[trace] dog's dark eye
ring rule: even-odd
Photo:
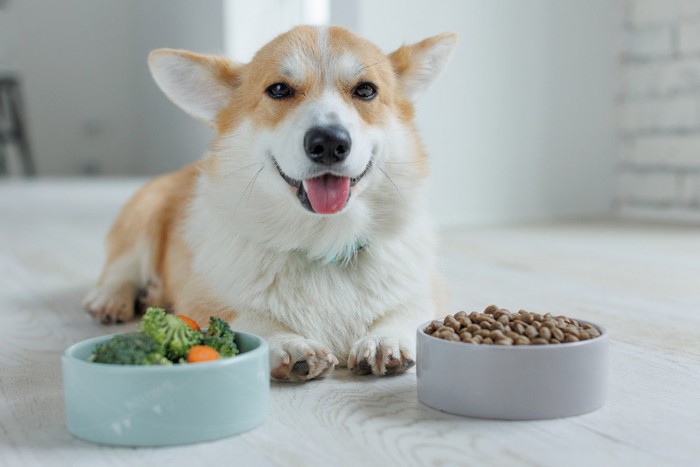
[[[292,96],[293,92],[291,88],[287,84],[283,83],[276,83],[269,86],[266,90],[267,95],[274,99],[281,99],[286,98]]]
[[[355,88],[353,92],[353,96],[363,100],[370,100],[377,96],[377,91],[376,87],[372,83],[366,82],[362,82]]]

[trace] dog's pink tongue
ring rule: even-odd
[[[314,211],[321,214],[331,214],[339,212],[345,205],[349,197],[350,185],[350,178],[346,177],[340,177],[329,174],[323,176],[306,180],[305,187],[309,201]]]

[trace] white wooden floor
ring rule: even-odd
[[[614,223],[566,223],[471,229],[443,233],[441,263],[453,290],[453,306],[447,311],[478,310],[493,302],[508,308],[561,313],[603,324],[612,335],[611,387],[608,404],[598,412],[574,418],[532,422],[487,421],[453,416],[428,409],[417,402],[415,373],[387,379],[355,378],[342,369],[327,380],[298,385],[273,384],[270,417],[264,425],[246,434],[216,442],[174,448],[136,449],[97,446],[74,438],[65,430],[59,355],[66,346],[85,338],[131,328],[132,324],[108,327],[94,322],[80,310],[81,299],[97,274],[102,260],[104,236],[118,209],[140,181],[73,181],[1,182],[0,187],[0,466],[245,465],[558,465],[689,465],[700,465],[700,229]]]

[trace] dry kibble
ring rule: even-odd
[[[450,315],[447,315],[443,321],[445,325],[451,328],[455,331],[459,331],[461,327],[461,323],[454,317]]]
[[[473,323],[471,324],[470,324],[466,327],[467,331],[472,332],[472,333],[476,331],[481,329],[481,328],[478,324],[474,323]]]
[[[521,334],[514,331],[508,331],[506,332],[505,333],[506,337],[508,337],[515,340],[516,339],[519,337],[525,337]]]
[[[434,320],[428,325],[428,326],[425,330],[425,332],[432,335],[441,325],[440,321]]]
[[[538,336],[538,330],[532,325],[528,325],[524,330],[524,335],[528,337],[529,339],[533,339]]]
[[[510,338],[505,337],[503,338],[502,338],[495,340],[495,344],[498,345],[513,345],[514,341]]]
[[[466,317],[468,317],[467,313],[463,311],[458,311],[454,316],[454,318],[458,320],[462,319]]]
[[[456,317],[457,321],[463,326],[461,327],[469,326],[467,325],[472,324],[472,322],[469,317],[465,314],[462,316]]]
[[[541,314],[528,312],[524,309],[514,313],[491,304],[482,313],[472,312],[468,314],[463,310],[452,315],[447,315],[442,322],[438,321],[431,321],[424,330],[426,334],[439,338],[452,341],[475,344],[498,345],[540,345],[570,343],[593,339],[600,336],[599,330],[589,323],[583,323],[562,315],[554,316],[550,313]]]
[[[496,330],[494,332],[493,330],[490,336],[494,341],[506,338],[502,331]]]
[[[552,336],[560,342],[564,340],[564,333],[561,329],[557,328],[556,328],[552,330]]]

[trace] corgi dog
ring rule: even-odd
[[[232,321],[232,328],[261,335],[269,342],[271,377],[276,380],[305,381],[326,376],[337,366],[346,366],[355,374],[388,375],[402,373],[414,365],[416,327],[436,315],[442,290],[435,264],[435,238],[425,191],[429,162],[414,125],[414,100],[445,67],[456,43],[456,34],[444,33],[386,54],[370,42],[340,27],[299,26],[277,37],[259,50],[249,64],[181,50],[161,49],[150,53],[149,64],[153,77],[166,96],[186,112],[214,129],[215,135],[205,156],[194,164],[150,181],[125,205],[107,237],[107,259],[97,283],[85,300],[85,309],[102,323],[120,323],[132,319],[142,306],[163,306],[201,322],[213,314]]]

